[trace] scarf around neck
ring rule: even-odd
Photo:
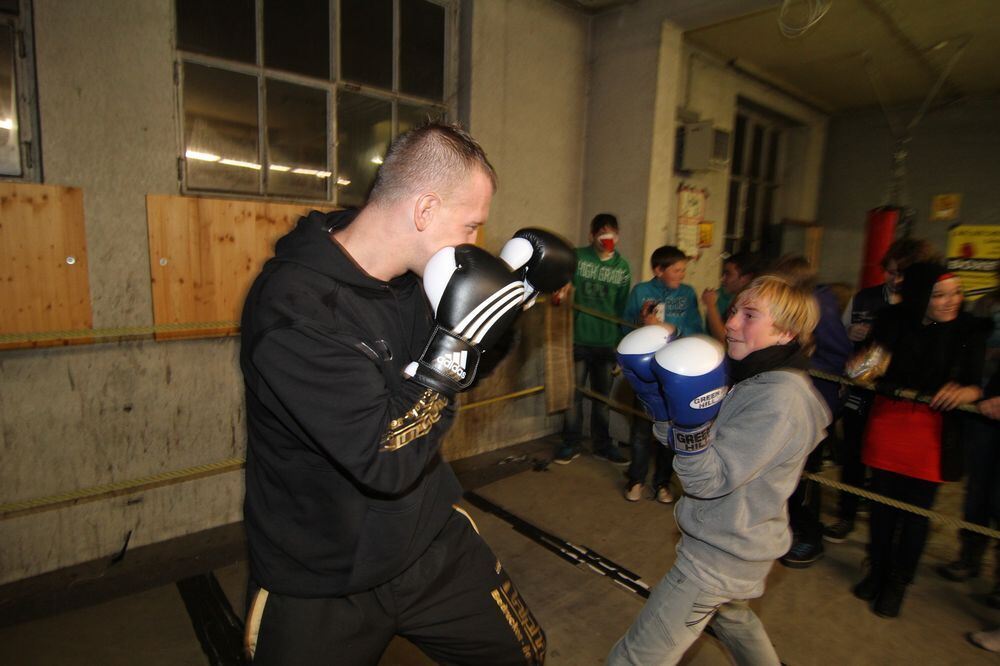
[[[739,382],[767,371],[785,368],[807,371],[809,364],[808,357],[803,353],[799,343],[793,342],[783,345],[775,345],[752,352],[741,360],[729,359],[730,377],[734,385]]]

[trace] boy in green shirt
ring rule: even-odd
[[[619,226],[616,217],[603,212],[594,217],[590,226],[590,245],[576,249],[578,264],[572,283],[575,304],[616,317],[621,317],[630,289],[631,275],[628,263],[616,250]],[[615,349],[621,336],[618,324],[576,310],[574,324],[574,361],[576,386],[585,386],[589,378],[591,390],[602,395],[610,395],[612,383],[612,370],[616,363]],[[616,464],[627,464],[627,460],[612,442],[609,432],[607,405],[598,401],[592,401],[591,422],[591,437],[595,456]],[[583,415],[582,404],[583,395],[577,391],[571,408],[567,411],[563,434],[564,442],[556,451],[553,461],[559,464],[568,464],[580,454]]]

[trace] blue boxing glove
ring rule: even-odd
[[[625,336],[620,342],[617,348],[617,360],[636,395],[642,403],[648,415],[656,422],[670,421],[670,412],[658,381],[654,373],[654,355],[668,345],[675,336],[675,329],[671,326],[650,325],[634,330]]]
[[[721,344],[709,337],[698,335],[675,341],[656,352],[653,365],[654,374],[659,383],[672,419],[670,446],[677,454],[690,455],[701,453],[710,446],[709,431],[728,389],[725,362],[725,351]]]

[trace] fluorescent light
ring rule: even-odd
[[[257,170],[261,170],[261,165],[255,163],[237,160],[229,159],[220,159],[218,163],[233,166]]]
[[[319,178],[329,178],[332,174],[332,172],[326,171],[318,171],[315,175]]]
[[[185,156],[190,159],[212,162],[220,161],[220,155],[192,150],[186,150]]]
[[[347,186],[351,184],[350,180],[344,177],[338,177],[336,183],[339,186]]]
[[[0,120],[0,129],[13,130],[14,128],[14,123],[12,118],[4,118]]]
[[[383,159],[380,155],[376,155],[370,159],[370,162],[374,164],[379,165],[383,164]]]
[[[272,164],[268,166],[270,170],[281,172],[287,172],[291,170],[290,166],[281,165],[277,164]]]
[[[292,173],[303,175],[309,175],[316,176],[319,172],[318,170],[305,168],[296,168],[292,170]]]

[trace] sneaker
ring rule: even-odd
[[[814,544],[803,541],[799,541],[794,543],[786,555],[779,559],[782,565],[791,568],[807,568],[823,557],[824,551],[822,543],[818,543]]]
[[[656,501],[663,504],[669,504],[675,502],[675,498],[667,486],[662,486],[656,490]]]
[[[965,635],[968,641],[977,647],[992,652],[1000,652],[1000,628],[989,631],[971,632]]]
[[[979,566],[963,559],[959,559],[948,564],[936,567],[937,573],[948,580],[956,582],[962,582],[979,576]]]
[[[846,541],[848,535],[852,532],[854,527],[853,523],[845,520],[839,520],[823,528],[823,539],[832,543],[842,543]]]
[[[629,460],[616,447],[610,446],[603,449],[594,451],[594,457],[611,463],[617,465],[629,465]]]
[[[579,449],[569,446],[564,446],[558,450],[553,458],[554,463],[563,465],[568,464],[578,457],[580,453]]]
[[[625,494],[625,499],[630,502],[637,502],[641,500],[643,495],[643,483],[634,483],[629,485]]]

